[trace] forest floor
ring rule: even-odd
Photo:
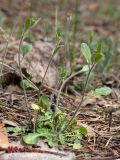
[[[78,1],[79,8],[75,6],[75,1],[71,0],[66,1],[62,0],[48,0],[34,1],[31,6],[28,1],[18,0],[19,1],[11,0],[10,2],[6,0],[0,0],[0,24],[3,29],[0,29],[0,59],[4,60],[4,64],[6,64],[6,69],[3,68],[2,79],[4,76],[4,83],[0,90],[0,115],[1,127],[3,123],[7,127],[25,126],[25,125],[28,120],[28,116],[25,107],[25,102],[23,94],[23,90],[20,86],[20,77],[14,73],[14,70],[11,71],[20,40],[22,27],[27,16],[40,16],[41,18],[39,24],[32,29],[30,37],[32,43],[40,40],[47,42],[52,40],[56,30],[56,13],[57,15],[57,27],[62,32],[63,38],[67,34],[71,37],[72,25],[67,23],[67,18],[75,14],[75,10],[78,9],[77,18],[77,23],[75,33],[75,50],[77,54],[74,59],[73,63],[75,68],[84,64],[83,56],[80,54],[80,46],[81,42],[89,42],[91,37],[93,45],[97,43],[101,38],[105,44],[106,54],[107,61],[96,69],[95,77],[91,83],[91,85],[98,86],[107,86],[112,89],[112,93],[108,96],[101,96],[93,97],[88,89],[85,95],[85,99],[77,117],[77,122],[80,123],[85,124],[89,132],[88,137],[81,140],[81,149],[73,149],[70,147],[61,146],[66,150],[76,153],[76,159],[96,159],[94,160],[120,159],[120,111],[116,112],[120,106],[120,42],[120,34],[119,30],[120,26],[120,0],[93,1],[83,0]],[[81,87],[86,76],[82,74],[74,77],[69,81],[68,81],[63,90],[64,93],[60,97],[59,105],[64,112],[71,116],[74,112],[80,101],[81,95],[82,97]],[[28,104],[29,106],[33,103],[37,102],[37,91],[34,89],[27,89],[26,91]],[[42,93],[49,97],[56,92],[55,88],[48,85],[42,85]],[[18,141],[21,139],[21,133],[15,133],[12,134],[8,133],[9,142]],[[4,47],[9,38],[7,49]],[[10,32],[14,32],[9,39]],[[62,59],[64,50],[63,48],[61,60]],[[61,65],[59,61],[59,66]]]

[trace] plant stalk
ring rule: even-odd
[[[21,66],[21,62],[20,58],[21,52],[21,47],[24,39],[24,35],[25,33],[24,28],[23,30],[20,41],[19,48],[18,61],[19,61],[18,64],[19,62],[18,66],[19,64],[20,75],[22,82],[23,80],[23,76]],[[29,107],[28,106],[27,96],[26,91],[24,86],[24,82],[23,85],[23,90],[25,102],[25,104],[28,114],[29,122],[31,125],[32,127],[32,119]]]
[[[82,104],[84,100],[86,90],[89,79],[89,77],[95,65],[93,64],[91,68],[89,70],[86,80],[84,85],[82,97],[80,102],[76,110],[73,115],[69,121],[66,125],[60,132],[61,133],[66,131],[73,120],[78,114],[79,111]]]

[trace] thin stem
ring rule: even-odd
[[[55,33],[57,33],[58,27],[58,6],[56,4],[55,13]]]
[[[0,75],[4,74],[3,73],[3,65],[5,61],[6,55],[7,55],[8,47],[10,40],[10,39],[12,36],[15,29],[17,25],[18,21],[16,21],[9,36],[8,41],[6,37],[6,43],[5,50],[2,60],[1,64]],[[0,30],[4,33],[5,32],[0,26]],[[18,18],[19,18],[19,17],[18,16]]]
[[[21,80],[23,81],[23,76],[21,66],[21,61],[20,57],[21,53],[21,47],[23,43],[24,37],[25,32],[24,29],[23,30],[20,41],[19,48],[18,61],[18,62],[20,73]],[[24,86],[24,82],[23,85],[23,90],[25,102],[25,104],[28,114],[29,121],[32,126],[32,119],[29,107],[28,108],[28,103],[26,91]]]
[[[60,41],[59,41],[55,48],[55,49],[54,49],[49,61],[44,75],[42,79],[41,83],[39,87],[38,96],[38,101],[39,103],[39,98],[41,93],[41,89],[43,84],[48,70],[50,65],[51,65],[54,55],[55,57],[55,52],[56,48],[58,48],[60,45]]]
[[[60,133],[65,132],[68,128],[72,121],[78,114],[79,111],[84,99],[87,86],[89,79],[90,74],[92,71],[95,65],[92,65],[92,66],[89,71],[87,76],[83,90],[83,92],[81,100],[76,110],[71,118],[64,128],[60,131]]]
[[[42,79],[41,83],[39,87],[38,96],[38,101],[39,103],[39,98],[41,93],[41,89],[46,76],[47,72],[49,68],[49,66],[50,66],[54,56],[54,53],[53,53],[50,59],[48,64],[44,75]]]
[[[56,106],[58,107],[58,105],[61,93],[66,83],[74,77],[80,74],[81,74],[81,70],[77,72],[72,74],[67,78],[63,81],[58,93]]]
[[[38,96],[38,104],[41,99],[40,94],[41,96],[41,89],[43,84],[48,70],[50,65],[51,65],[53,58],[55,55],[55,49],[59,46],[60,42],[59,42],[53,51],[52,56],[51,56],[49,61],[44,75],[42,79],[41,83],[39,87]],[[38,111],[36,117],[34,124],[35,122],[35,127],[36,129],[36,124],[38,115]],[[39,100],[39,98],[40,98],[40,99]]]
[[[76,41],[76,35],[78,26],[78,22],[79,16],[78,18],[79,13],[78,15],[79,7],[79,0],[76,0],[75,5],[75,14],[74,12],[75,16],[74,24],[73,33],[73,39],[74,43],[73,41],[74,45]]]

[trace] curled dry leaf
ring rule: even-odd
[[[43,78],[47,67],[50,59],[52,55],[52,52],[55,46],[53,43],[49,42],[37,41],[39,42],[35,42],[34,44],[31,52],[24,56],[24,59],[21,54],[21,65],[22,69],[25,69],[28,74],[32,77],[32,81],[35,83],[38,83],[42,81],[42,77]],[[53,58],[53,60],[47,72],[45,79],[45,83],[51,87],[55,86],[57,81],[58,81],[58,76],[56,68],[56,65],[58,61],[58,55],[55,55]],[[18,56],[17,54],[14,58],[18,65]]]

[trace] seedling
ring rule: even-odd
[[[84,56],[87,62],[87,65],[84,65],[80,72],[88,72],[85,84],[81,101],[78,107],[75,112],[71,118],[66,114],[64,113],[57,107],[55,113],[51,108],[48,98],[45,96],[41,96],[39,100],[37,106],[36,104],[32,104],[32,109],[37,110],[37,117],[34,122],[34,133],[30,133],[22,138],[26,144],[36,144],[39,140],[40,139],[46,139],[48,143],[48,145],[52,147],[62,144],[66,145],[71,146],[74,148],[80,148],[81,146],[80,141],[82,137],[87,135],[87,130],[86,128],[82,126],[78,127],[77,122],[75,117],[79,114],[80,107],[84,100],[87,84],[88,84],[90,75],[97,63],[101,61],[104,57],[102,53],[102,48],[101,44],[99,45],[96,53],[92,55],[89,47],[86,43],[82,43],[81,45],[81,49]],[[100,95],[107,95],[111,93],[111,89],[107,87],[102,87],[104,88],[99,88],[94,91],[91,92],[93,92]],[[67,76],[66,70],[62,69],[60,73],[62,80]],[[36,111],[35,113],[35,118],[36,116]]]
[[[78,125],[77,127],[77,122],[74,118],[74,120],[71,124],[68,130],[66,130],[66,132],[58,134],[60,132],[61,128],[65,127],[66,123],[68,123],[70,117],[69,117],[59,109],[57,108],[56,112],[54,113],[51,108],[49,102],[49,98],[48,100],[47,96],[42,96],[40,100],[38,105],[34,104],[31,105],[33,110],[38,111],[38,116],[36,126],[36,130],[34,130],[34,133],[30,133],[27,135],[23,136],[23,140],[26,144],[30,144],[32,145],[37,143],[40,139],[44,140],[45,139],[48,143],[48,145],[52,147],[57,146],[62,144],[63,145],[72,146],[70,147],[76,148],[76,149],[81,147],[80,141],[82,138],[82,137],[87,135],[87,131],[86,128],[81,125],[80,128]],[[57,134],[59,136],[56,138]]]
[[[92,54],[90,49],[88,45],[86,43],[82,43],[81,46],[81,50],[86,60],[87,64],[89,70],[88,71],[87,77],[84,85],[82,97],[80,102],[78,106],[70,120],[68,122],[63,129],[61,129],[60,133],[64,133],[69,127],[72,122],[77,115],[79,114],[80,108],[84,100],[86,90],[87,86],[87,85],[89,81],[90,74],[91,74],[96,65],[97,64],[102,60],[104,59],[104,56],[102,52],[102,45],[103,44],[99,43],[96,53]],[[106,95],[111,93],[111,92],[110,88],[108,92],[108,88],[102,88],[101,90],[105,92],[106,90]],[[101,94],[100,89],[98,89],[97,92],[99,94]]]

